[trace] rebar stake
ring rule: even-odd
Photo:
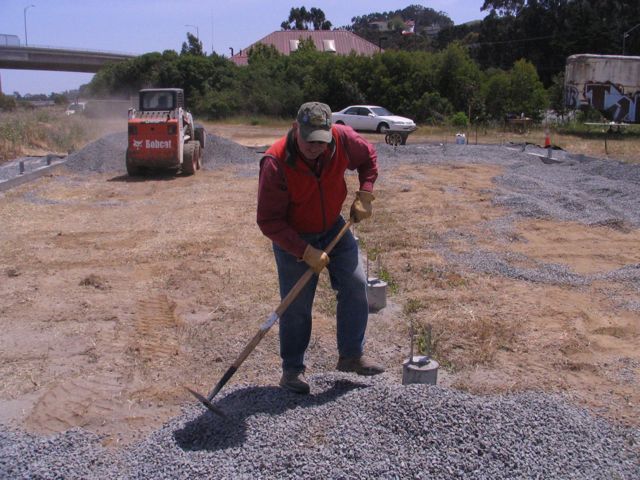
[[[415,363],[413,362],[414,356],[414,334],[415,336],[414,325],[412,321],[411,320],[410,327],[410,350],[409,363],[411,364]]]
[[[367,249],[366,254],[366,278],[368,284],[369,282],[369,254]]]

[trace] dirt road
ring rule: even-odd
[[[0,321],[3,333],[0,343],[0,421],[39,432],[53,432],[79,426],[105,435],[105,444],[128,442],[161,425],[192,399],[181,386],[186,384],[206,392],[219,378],[279,300],[271,247],[255,225],[257,163],[245,165],[225,165],[187,177],[153,177],[133,182],[118,172],[87,174],[64,170],[0,194]],[[388,308],[370,317],[368,351],[387,365],[389,381],[400,380],[403,361],[409,353],[408,325],[433,325],[436,358],[442,363],[440,383],[480,394],[536,389],[559,392],[609,418],[628,423],[639,423],[640,318],[635,287],[621,278],[605,278],[572,285],[537,282],[463,268],[446,255],[482,251],[513,254],[513,266],[547,262],[562,265],[577,275],[593,275],[640,264],[638,228],[627,225],[593,226],[559,220],[518,217],[503,238],[486,226],[509,215],[508,209],[495,203],[495,178],[503,173],[504,166],[450,162],[439,165],[401,165],[385,170],[378,183],[374,217],[357,231],[374,270],[378,253],[389,287]],[[314,330],[307,364],[311,372],[333,369],[336,359],[334,314],[335,306],[324,274],[315,307]],[[275,328],[243,365],[232,381],[263,385],[277,383],[280,372]],[[211,132],[251,146],[269,144],[282,132],[249,127],[242,133],[218,128]],[[350,192],[356,188],[354,175],[349,177]],[[439,248],[446,238],[448,253]]]

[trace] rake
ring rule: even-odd
[[[190,388],[185,386],[186,389],[208,409],[219,416],[226,417],[222,410],[211,403],[213,399],[223,387],[228,382],[274,324],[278,321],[281,316],[299,294],[314,274],[313,268],[309,268],[299,279],[277,307],[260,327],[258,331],[246,346],[207,396],[205,396]],[[345,224],[324,251],[329,254],[331,251],[348,230],[354,221],[350,218]]]

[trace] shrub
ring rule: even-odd
[[[459,127],[465,127],[468,125],[469,121],[467,115],[463,112],[457,112],[457,113],[450,117],[450,123],[452,126]]]
[[[419,100],[414,103],[413,108],[415,112],[415,120],[419,122],[426,121],[434,124],[442,122],[449,115],[453,112],[453,108],[451,104],[447,99],[443,97],[437,92],[425,92]]]
[[[15,99],[13,97],[7,96],[1,93],[0,94],[0,110],[7,111],[15,111],[15,110],[17,106]]]
[[[607,120],[603,116],[600,111],[589,105],[578,111],[577,118],[578,123],[592,122],[603,122]]]

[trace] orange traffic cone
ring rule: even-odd
[[[548,130],[545,130],[545,137],[544,144],[544,148],[548,148],[551,147],[550,135]]]

